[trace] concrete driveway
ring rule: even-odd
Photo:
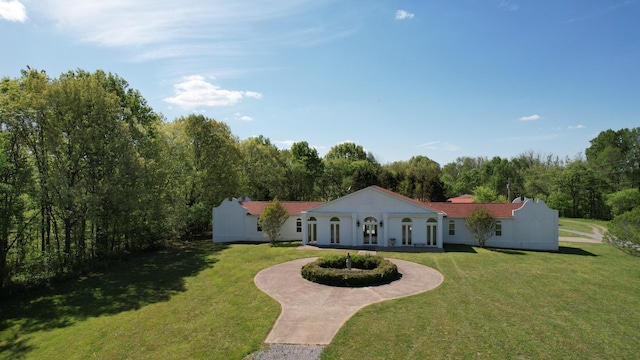
[[[435,288],[443,282],[443,276],[436,270],[419,264],[397,259],[388,259],[397,265],[402,278],[389,284],[385,285],[356,288],[345,288],[328,286],[314,283],[302,278],[300,271],[302,266],[317,258],[304,258],[273,266],[261,271],[255,276],[254,281],[257,287],[281,303],[282,312],[264,343],[323,345],[328,345],[342,325],[361,308],[374,303],[421,293]]]

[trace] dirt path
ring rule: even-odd
[[[564,220],[573,223],[577,223],[585,225],[591,227],[592,231],[591,233],[587,233],[573,230],[565,229],[561,229],[562,231],[574,234],[579,235],[579,237],[559,237],[559,241],[573,242],[602,243],[603,236],[607,229],[603,226],[592,224],[586,224],[582,222],[568,220]]]

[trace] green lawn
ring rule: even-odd
[[[560,253],[489,250],[465,246],[449,247],[447,253],[386,253],[382,255],[421,263],[439,270],[445,277],[444,283],[435,290],[407,298],[384,302],[365,308],[349,320],[322,354],[325,359],[522,358],[593,358],[636,358],[640,329],[640,260],[603,244],[563,243]],[[0,301],[0,358],[55,359],[181,359],[239,359],[259,349],[280,311],[279,304],[255,287],[252,279],[258,271],[269,266],[297,258],[316,256],[328,253],[323,251],[302,251],[286,246],[272,248],[267,245],[243,245],[215,246],[207,242],[192,242],[183,249],[147,255],[123,263],[104,274],[94,275],[43,294]]]
[[[606,228],[608,225],[607,221],[588,219],[561,218],[560,218],[559,221],[559,226],[560,230],[564,230],[562,229],[578,231],[588,233],[593,233],[593,226]]]

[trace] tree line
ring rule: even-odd
[[[131,253],[164,246],[168,240],[187,238],[210,230],[212,208],[228,197],[243,196],[256,200],[272,200],[328,201],[374,184],[422,201],[440,201],[466,193],[475,195],[478,201],[508,201],[517,196],[542,198],[564,216],[608,219],[640,204],[640,128],[605,131],[592,140],[584,158],[562,159],[530,152],[511,159],[475,157],[463,157],[443,166],[425,156],[415,156],[408,160],[382,164],[371,154],[355,143],[337,144],[323,157],[303,140],[282,151],[263,136],[239,140],[226,124],[197,114],[168,121],[149,106],[143,96],[117,75],[100,71],[74,70],[52,79],[45,71],[27,69],[17,78],[2,78],[0,85],[0,290],[43,283],[60,277],[73,276],[104,262]]]

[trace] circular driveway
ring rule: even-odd
[[[443,276],[437,271],[426,266],[403,260],[388,259],[397,265],[402,278],[386,285],[353,288],[335,287],[314,283],[302,278],[300,271],[302,266],[316,259],[315,257],[295,260],[264,269],[255,276],[254,281],[257,287],[278,301],[282,307],[282,311],[265,342],[270,343],[295,344],[328,345],[342,325],[361,308],[374,303],[418,294],[438,287],[443,281]]]

